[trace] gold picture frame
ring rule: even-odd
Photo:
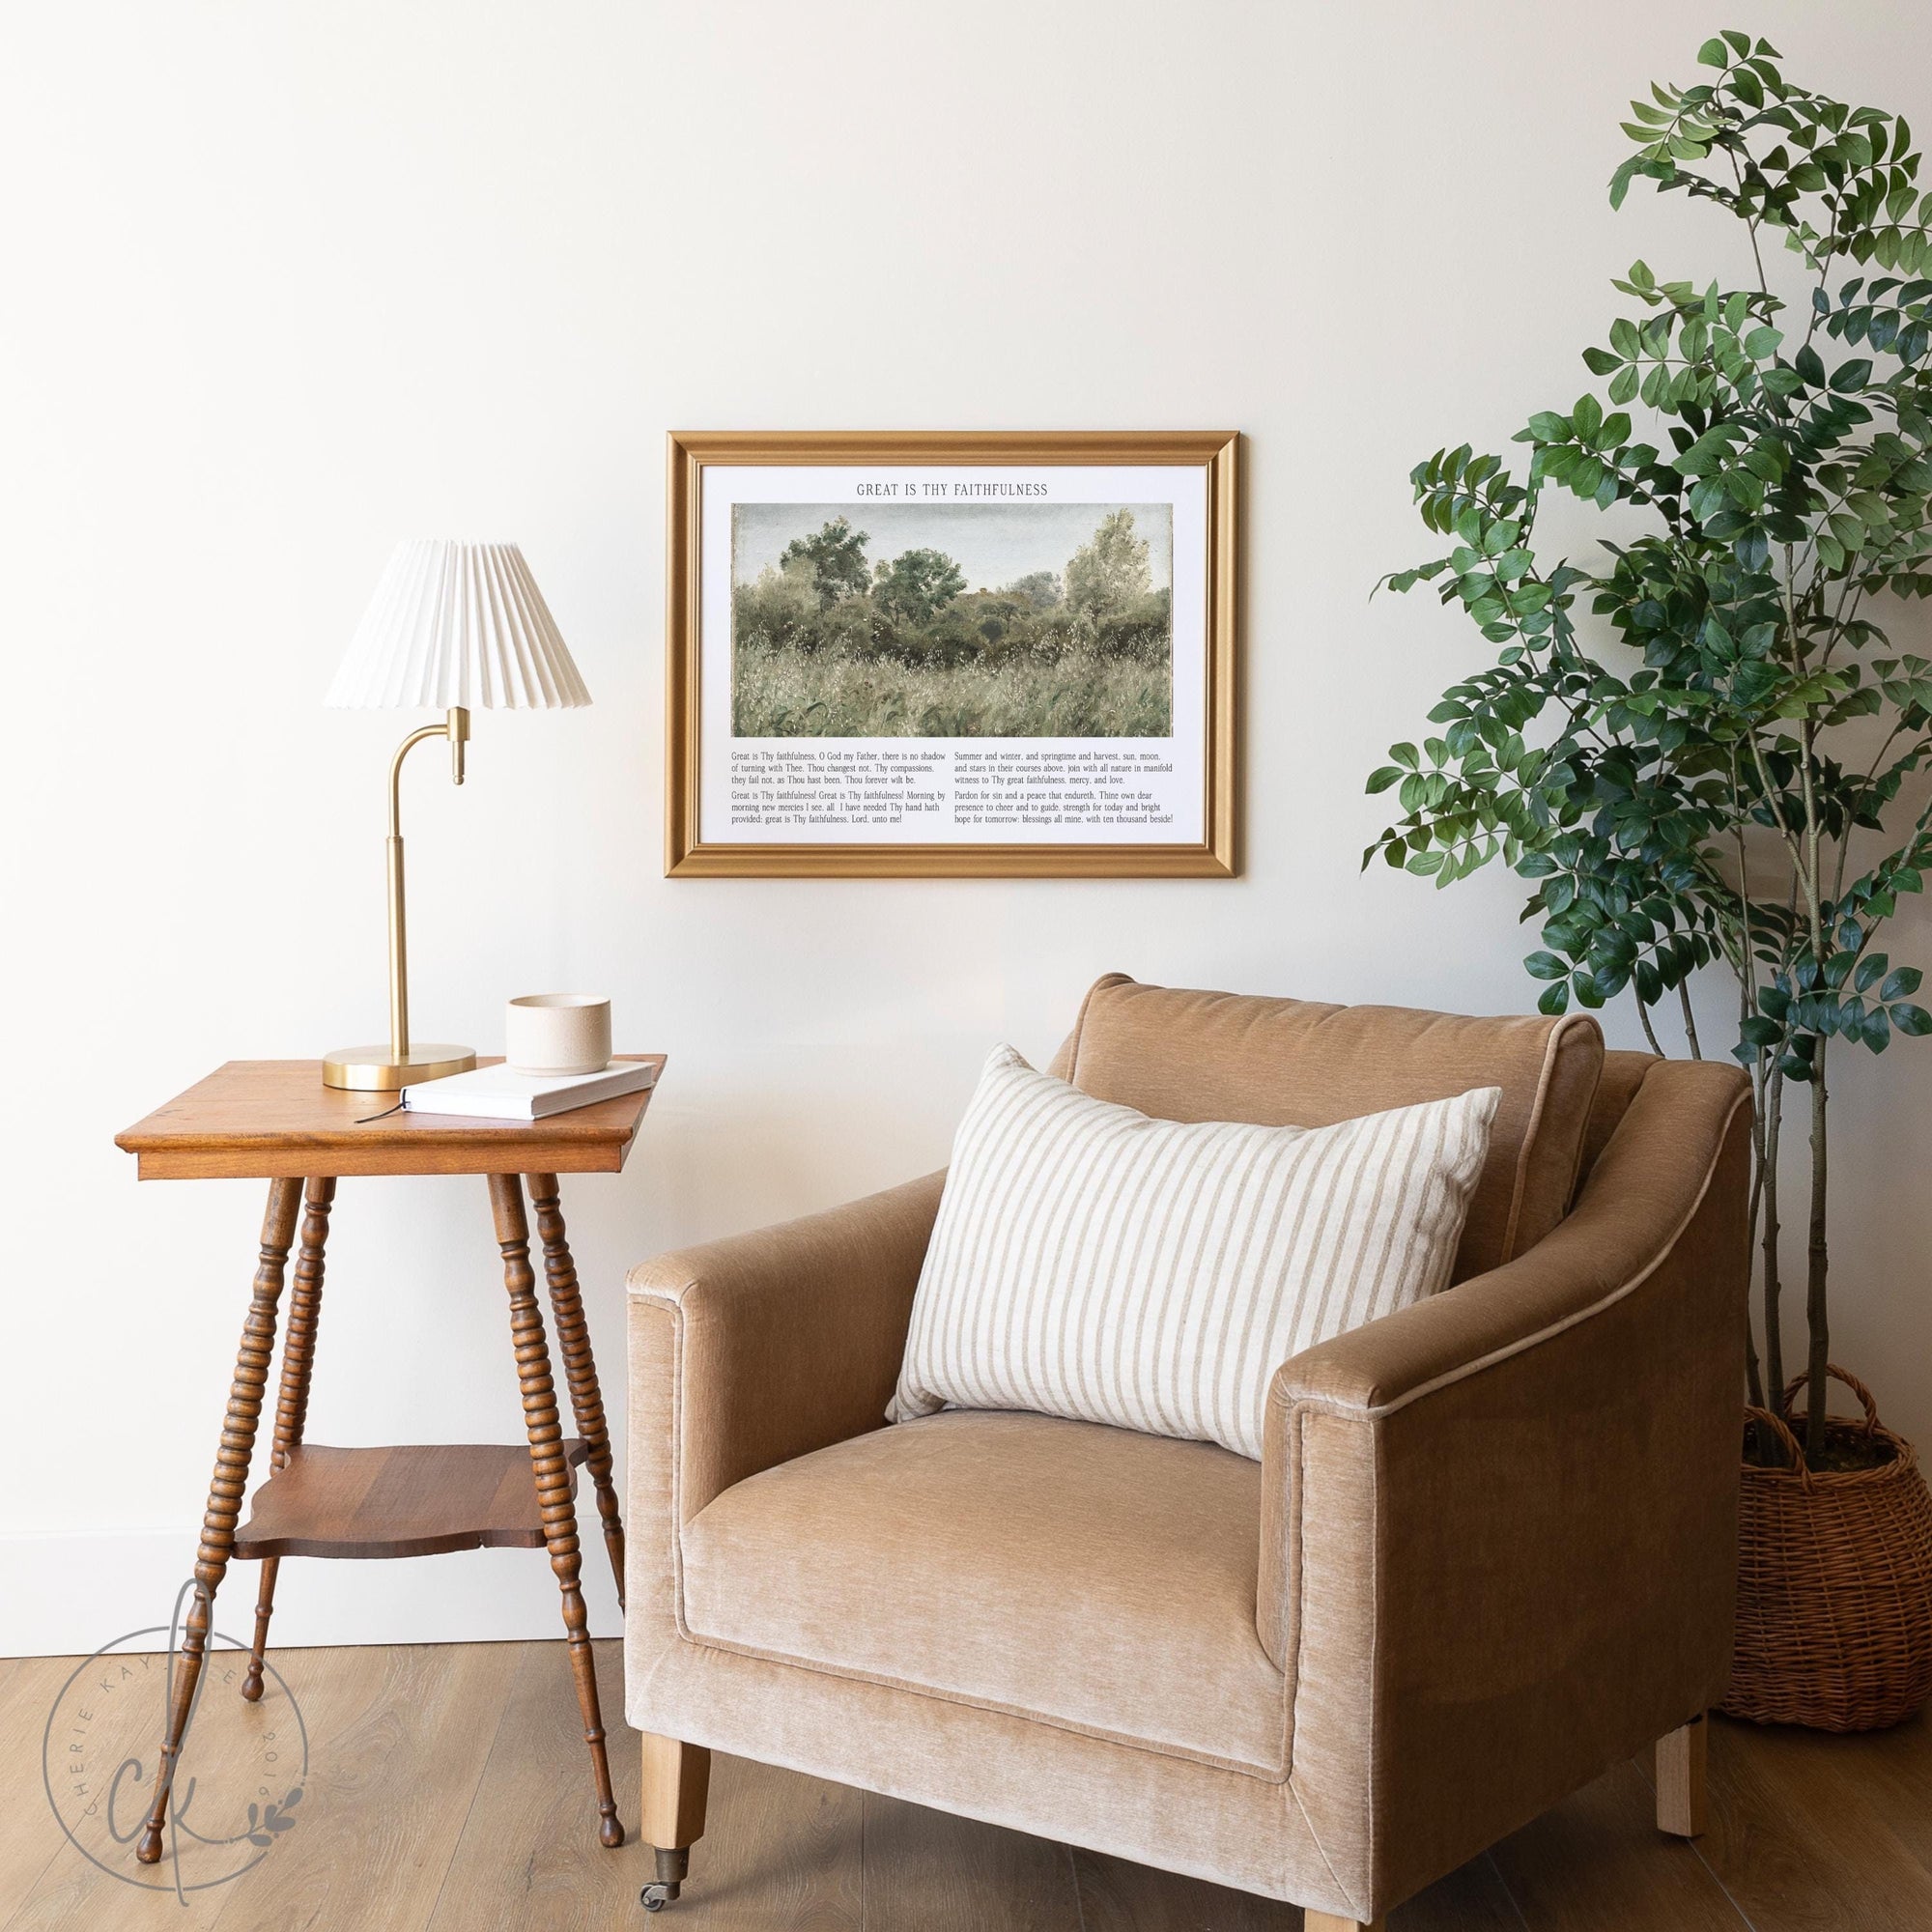
[[[1232,877],[1238,867],[1238,432],[672,432],[668,439],[667,680],[667,876],[991,876]],[[972,516],[986,495],[1054,494],[1054,470],[1086,478],[1168,476],[1179,512],[1159,503],[1140,506],[1167,513],[1165,604],[1168,739],[1149,732],[1051,738],[1036,724],[1032,737],[950,736],[930,728],[880,739],[857,734],[778,737],[740,731],[736,599],[751,586],[740,574],[736,497],[730,534],[705,528],[706,495],[759,487],[747,476],[814,470],[837,471],[841,481],[777,505],[752,500],[755,512],[816,512],[850,501],[873,523],[895,516],[928,526],[934,514]],[[855,819],[829,837],[788,834],[799,818],[755,818],[755,793],[736,789],[741,760],[756,746],[1011,746],[1040,744],[1172,745],[1176,787],[1168,817],[1179,829],[1172,841],[1150,836],[1047,838],[1037,822],[1027,838],[961,837],[957,820],[933,838],[859,837]],[[728,696],[730,716],[710,721],[713,763],[730,762],[729,808],[718,805],[723,777],[706,769],[706,687],[716,713]],[[861,597],[884,596],[890,567],[877,563],[878,587],[865,576],[863,548],[848,570]],[[1055,511],[1030,502],[996,505],[1008,519],[1002,529],[1024,529],[1032,513]],[[1111,781],[1121,751],[1045,753],[1104,761],[1093,768]],[[893,504],[838,494],[846,489],[902,490],[908,497]],[[1201,586],[1200,630],[1179,591],[1183,577]],[[1088,801],[1133,795],[1089,790],[1027,795]],[[954,750],[953,757],[1018,759],[1042,753]],[[987,471],[1025,472],[1037,481],[959,481]],[[936,760],[935,749],[857,754]],[[934,498],[943,491],[976,503],[914,501],[914,491]],[[960,578],[950,557],[924,549],[909,554],[936,560]],[[1068,500],[1062,517],[1109,505]],[[722,820],[742,835],[760,823],[758,836],[718,837]],[[719,639],[705,637],[707,591]],[[1089,802],[1083,833],[1094,814],[1115,809]],[[960,600],[966,606],[995,595],[982,589]],[[1198,770],[1201,799],[1195,814],[1192,776]],[[789,770],[810,753],[788,749]],[[862,471],[894,481],[850,481]],[[851,751],[827,751],[825,757],[851,759]],[[714,823],[705,822],[708,779]],[[768,545],[765,581],[774,580]]]

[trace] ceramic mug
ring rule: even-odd
[[[611,1052],[611,1001],[601,996],[566,993],[520,996],[509,1001],[506,1011],[505,1051],[507,1064],[513,1071],[540,1075],[566,1075],[600,1071],[610,1064]]]

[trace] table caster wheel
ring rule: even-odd
[[[641,1905],[646,1913],[657,1913],[675,1898],[680,1889],[676,1884],[654,1883],[644,1886],[639,1894]]]

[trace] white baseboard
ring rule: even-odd
[[[563,1636],[556,1582],[543,1550],[486,1549],[422,1558],[339,1561],[293,1558],[282,1561],[270,1641],[276,1647],[540,1639]],[[128,1632],[168,1623],[176,1594],[192,1573],[198,1531],[186,1525],[178,1530],[0,1536],[0,1657],[88,1655]],[[617,1636],[622,1625],[606,1550],[593,1522],[582,1548],[583,1583],[592,1635]],[[215,1629],[246,1644],[252,1634],[258,1565],[242,1561],[232,1565],[215,1604]]]

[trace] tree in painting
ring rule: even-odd
[[[867,524],[925,537],[870,558],[875,533],[824,505],[757,506],[766,527],[778,523],[787,538],[747,561],[733,545],[733,727],[735,736],[1162,737],[1172,728],[1171,603],[1169,506],[1055,505],[1000,509],[1007,552],[986,544],[990,513],[980,506],[885,506]],[[1059,567],[1002,572],[970,588],[977,567],[1064,542]]]

